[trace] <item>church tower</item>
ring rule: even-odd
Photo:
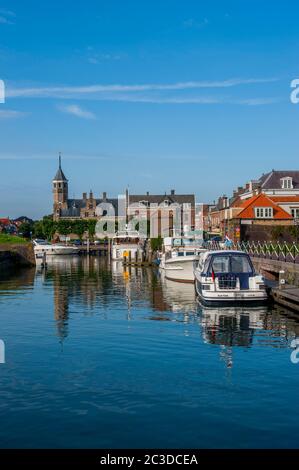
[[[52,182],[53,188],[53,210],[54,220],[58,220],[60,216],[63,209],[67,209],[68,205],[68,181],[63,172],[61,166],[61,155],[59,152],[59,167],[57,172]]]

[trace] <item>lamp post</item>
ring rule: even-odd
[[[299,218],[297,217],[295,218],[294,219],[294,224],[296,228],[296,242],[298,245],[299,241]]]

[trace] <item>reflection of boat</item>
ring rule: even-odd
[[[205,339],[207,342],[215,344],[244,346],[249,345],[251,342],[253,331],[259,329],[263,329],[263,321],[267,313],[267,307],[242,307],[221,307],[216,308],[206,307],[202,307],[202,323]]]
[[[264,305],[259,307],[221,307],[216,308],[206,307],[202,307],[201,323],[202,329],[202,335],[205,342],[211,344],[221,346],[220,355],[220,359],[223,360],[229,370],[233,365],[233,348],[237,346],[244,347],[251,347],[255,331],[264,329],[264,323],[268,310]]]
[[[127,226],[124,231],[118,231],[112,240],[112,259],[118,261],[122,261],[124,257],[131,257],[132,260],[134,260],[136,256],[140,257],[144,250],[144,242],[140,239],[140,235],[138,231],[132,230]]]
[[[77,247],[69,246],[58,244],[51,244],[45,240],[40,240],[36,239],[38,240],[33,240],[34,248],[34,250],[36,257],[41,257],[45,252],[47,256],[50,255],[68,255],[77,254],[79,250],[78,249]]]
[[[193,285],[189,283],[178,283],[174,281],[167,278],[163,271],[161,274],[161,282],[163,290],[163,298],[164,302],[168,309],[174,312],[184,312],[191,313],[195,312],[196,308],[195,294]]]
[[[198,260],[201,252],[206,251],[202,247],[202,241],[195,238],[185,237],[166,237],[164,240],[163,253],[160,259],[160,268],[164,270],[167,278],[177,282],[194,283],[194,265]]]
[[[224,251],[207,251],[201,254],[197,266],[194,271],[196,291],[199,296],[204,303],[208,304],[236,302],[242,303],[265,302],[267,298],[266,288],[263,276],[256,274],[249,255],[240,251],[232,251],[226,250]]]

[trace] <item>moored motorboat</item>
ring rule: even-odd
[[[262,275],[256,273],[249,255],[243,251],[225,250],[218,251],[207,251],[201,254],[194,272],[196,292],[203,303],[209,304],[222,303],[255,303],[266,302],[268,298],[265,281]]]
[[[112,240],[112,247],[111,252],[112,256],[112,260],[117,261],[123,261],[124,257],[133,260],[137,258],[140,259],[144,251],[144,240],[140,236],[139,232],[135,230],[131,230],[129,226],[125,226],[125,230],[116,232],[116,234]]]
[[[194,237],[168,237],[164,239],[163,254],[162,252],[160,259],[160,268],[164,270],[166,278],[178,282],[183,282],[194,283],[194,263],[197,263],[201,252],[207,251],[202,247],[202,240],[197,239]]]
[[[35,239],[37,240],[33,240],[34,249],[35,257],[40,258],[45,252],[47,256],[50,255],[71,255],[78,254],[79,250],[78,247],[59,244],[52,244],[45,240]]]

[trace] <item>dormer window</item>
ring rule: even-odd
[[[293,184],[292,177],[283,177],[285,178],[281,178],[281,185],[282,189],[293,189]]]
[[[148,206],[148,201],[144,200],[140,200],[142,201],[139,201],[139,205],[140,207],[144,206]]]
[[[273,208],[271,207],[256,207],[255,210],[255,216],[256,218],[265,219],[272,219],[273,217]]]
[[[165,201],[164,199],[164,206],[169,206],[170,205],[170,201],[166,199]]]

